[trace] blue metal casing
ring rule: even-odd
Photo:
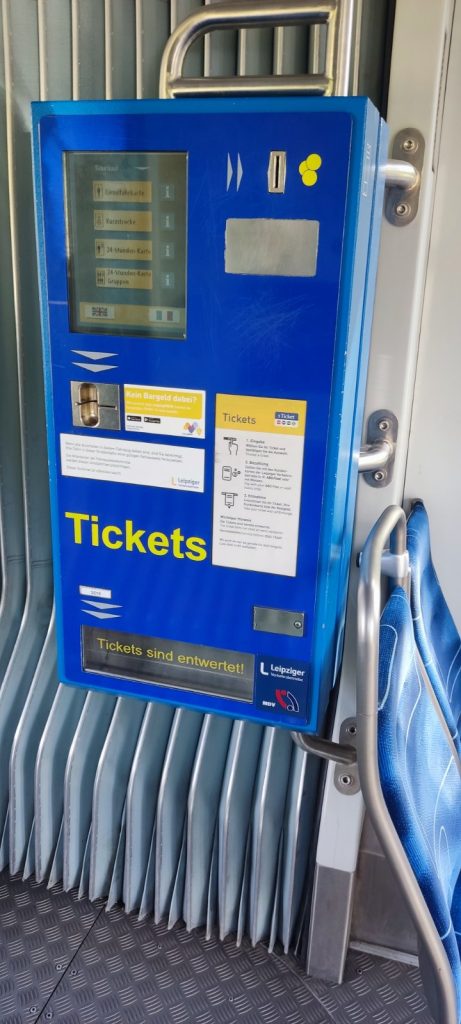
[[[70,102],[34,103],[34,153],[60,678],[63,682],[311,732],[321,729],[341,650],[349,568],[383,184],[379,172],[386,132],[375,108],[363,98],[293,98],[278,99]],[[70,329],[64,153],[93,151],[107,153],[187,153],[187,326],[185,339],[74,331]],[[253,397],[307,404],[295,575],[271,570],[270,543],[263,570],[212,564],[212,542],[214,476],[216,395]],[[109,480],[62,474],[60,436],[114,440],[118,453],[122,442],[204,450],[203,490],[123,482],[124,466]],[[224,251],[227,221],[253,219],[319,222],[315,274],[308,276],[226,272]],[[126,432],[123,405],[125,384],[206,391],[205,434],[191,437]],[[70,381],[120,385],[121,429],[110,430],[73,425]],[[281,610],[302,616],[299,636],[254,629],[254,608]],[[286,152],[286,188],[282,195],[268,192],[268,162],[271,151]],[[321,167],[303,182],[303,161],[311,154],[321,155]],[[163,667],[170,644],[172,663],[181,661],[183,682],[175,687],[174,671]],[[98,665],[86,656],[86,642],[101,653]],[[187,538],[201,539],[193,551],[187,547]],[[245,675],[245,693],[239,689],[238,673]],[[218,696],[221,678],[227,696]],[[186,666],[195,662],[187,683]]]

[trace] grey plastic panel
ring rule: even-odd
[[[163,49],[170,30],[170,17],[169,4],[161,0],[135,0],[136,6],[136,95],[139,99],[158,96],[159,68]]]
[[[232,725],[231,719],[207,715],[204,720],[189,790],[187,828],[187,864],[183,916],[189,931],[203,924],[207,916],[207,911],[210,871],[221,789]]]
[[[251,877],[249,934],[254,945],[269,934],[275,892],[280,839],[283,827],[289,772],[294,745],[289,734],[284,731],[268,728],[265,733],[258,772],[253,815],[253,839]]]
[[[30,584],[28,596],[19,634],[0,689],[0,828],[4,821],[9,799],[9,764],[15,732],[29,692],[48,628],[51,609],[47,601],[39,603],[39,596]],[[41,576],[38,590],[47,589],[48,569],[42,566],[40,574],[38,568],[34,575],[34,582]]]
[[[149,850],[146,873],[145,874],[144,883],[139,912],[139,919],[142,920],[154,911],[154,898],[156,842],[156,825],[154,824]]]
[[[36,875],[39,882],[44,879],[50,868],[62,821],[64,800],[64,779],[67,757],[85,700],[85,692],[60,685],[56,694],[53,704],[39,747],[35,768],[35,809]]]
[[[141,903],[148,863],[157,806],[157,799],[163,766],[164,757],[174,714],[174,709],[166,705],[152,704],[147,707],[133,760],[127,793],[127,815],[126,830],[127,834],[123,896],[127,912],[138,909]]]
[[[3,828],[0,834],[0,871],[3,871],[8,864],[9,850],[9,806],[8,808],[5,817]]]
[[[50,890],[59,883],[62,878],[63,870],[63,841],[64,823],[62,818],[61,821],[58,836],[49,874],[47,886]]]
[[[105,9],[105,85],[107,98],[130,98],[135,94],[136,72],[136,26],[135,21],[136,15],[134,3],[127,6],[126,0],[106,0]]]
[[[123,808],[118,837],[109,890],[106,905],[107,912],[114,906],[121,902],[123,893],[123,882],[126,842],[126,802]]]
[[[223,940],[226,935],[237,930],[249,826],[250,826],[253,793],[263,732],[263,728],[248,722],[238,721],[234,723],[223,783],[219,814],[219,862],[218,867],[219,889],[219,913],[220,936]]]
[[[145,702],[120,698],[117,703],[104,746],[101,753],[94,786],[92,820],[92,834],[89,895],[92,900],[108,894],[120,830],[132,760],[146,707]]]
[[[0,680],[2,680],[19,630],[26,594],[25,543],[19,406],[18,371],[17,351],[15,341],[15,324],[13,294],[13,275],[7,166],[6,160],[2,160],[0,171],[0,219],[2,226],[0,237],[0,263],[2,270],[0,277],[0,308],[1,312],[0,355],[2,370],[2,401],[0,405],[0,559],[1,573],[0,622]],[[5,102],[0,102],[0,144],[2,153],[7,154],[7,116]],[[0,19],[0,80],[5,81],[4,50],[4,26]]]
[[[305,892],[309,855],[314,837],[314,830],[317,792],[321,765],[319,759],[305,753],[297,746],[293,752],[287,796],[284,832],[281,904],[281,940],[286,954],[289,950],[293,939],[294,928],[299,917]]]
[[[67,761],[64,784],[64,825],[63,880],[65,891],[79,884],[82,869],[84,853],[92,816],[93,790],[96,773],[102,748],[106,739],[116,702],[116,698],[106,694],[88,693],[72,743]]]
[[[10,761],[10,871],[15,874],[21,870],[25,858],[34,816],[34,776],[29,767],[35,763],[41,738],[57,689],[55,630],[53,613],[48,632],[26,702],[15,734]]]
[[[104,0],[72,0],[72,63],[73,83],[72,94],[74,99],[96,99],[105,97],[105,62],[103,54],[105,53],[104,36]]]
[[[165,758],[158,799],[156,827],[155,905],[155,920],[158,921],[167,913],[175,881],[184,833],[184,824],[187,806],[190,779],[203,720],[203,716],[195,712],[178,709],[175,714]]]
[[[35,870],[35,819],[34,821],[31,830],[28,842],[22,877],[24,881],[28,880],[33,874]]]
[[[168,918],[168,927],[173,928],[181,918],[183,910],[186,870],[187,842],[187,828],[185,824],[182,838],[173,888],[171,896]]]

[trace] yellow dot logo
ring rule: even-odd
[[[303,184],[308,187],[314,186],[318,180],[318,176],[317,172],[320,168],[322,164],[322,159],[320,155],[316,153],[311,153],[299,164],[299,172],[301,176]]]

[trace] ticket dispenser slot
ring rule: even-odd
[[[118,385],[108,384],[101,384],[89,381],[83,382],[71,381],[72,422],[74,427],[81,427],[106,430],[120,430],[119,389]]]
[[[83,426],[97,427],[100,421],[99,416],[99,398],[97,386],[92,383],[84,383],[79,385],[78,391],[79,395],[78,407],[80,414],[80,418]]]
[[[58,633],[59,676],[64,683],[174,704],[313,734],[322,728],[340,654],[344,623],[383,182],[378,170],[385,150],[385,129],[373,105],[361,98],[257,98],[34,104],[34,151]]]

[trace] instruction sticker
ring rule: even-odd
[[[60,434],[61,466],[63,476],[107,481],[198,492],[204,492],[204,450],[196,448],[104,438],[67,434]]]
[[[306,401],[217,394],[216,400],[215,460],[212,562],[216,565],[291,576],[296,574],[304,444],[306,427],[307,405]]]
[[[205,434],[205,390],[176,389],[125,384],[124,388],[125,420],[125,429],[129,431],[185,437],[203,438]]]

